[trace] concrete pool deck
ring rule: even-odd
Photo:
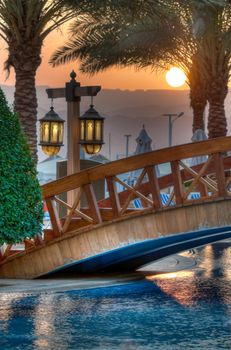
[[[153,274],[175,272],[187,269],[190,269],[196,265],[196,260],[194,256],[187,253],[179,254],[154,262],[143,267],[132,274],[111,275],[89,276],[68,278],[38,279],[34,280],[16,279],[0,279],[0,293],[35,293],[60,292],[64,291],[89,289],[119,285],[136,281],[144,278],[145,274]]]

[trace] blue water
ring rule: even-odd
[[[100,288],[92,290],[28,295],[24,294],[0,294],[0,349],[55,349],[60,350],[71,349],[94,349],[107,350],[120,349],[124,350],[143,349],[207,349],[211,350],[220,349],[231,349],[231,243],[220,243],[197,250],[193,257],[197,262],[197,266],[191,270],[162,275],[148,276],[145,280],[115,287]]]

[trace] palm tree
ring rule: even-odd
[[[50,32],[57,28],[71,18],[73,14],[71,10],[64,7],[64,1],[38,0],[0,0],[0,36],[6,42],[8,50],[8,57],[4,67],[9,71],[12,66],[15,71],[16,80],[15,87],[14,106],[15,110],[19,115],[22,127],[27,137],[30,148],[35,159],[37,159],[37,135],[36,131],[37,113],[37,101],[35,83],[36,72],[41,62],[41,50],[44,40]]]
[[[223,0],[212,6],[202,7],[200,17],[204,26],[203,32],[199,35],[197,39],[199,43],[201,58],[203,74],[208,82],[207,97],[209,104],[208,129],[210,138],[221,136],[225,136],[227,132],[227,124],[224,106],[224,102],[228,92],[228,85],[231,69],[231,6],[230,1]]]
[[[228,77],[227,71],[229,60],[227,46],[231,46],[229,38],[230,34],[230,6],[228,1],[208,0],[197,1],[193,0],[189,1],[180,0],[176,1],[162,1],[160,7],[155,0],[133,1],[131,10],[131,2],[124,0],[114,2],[109,0],[96,2],[99,4],[98,9],[85,7],[83,11],[78,13],[82,15],[81,20],[77,20],[71,28],[72,37],[68,44],[56,51],[51,60],[54,65],[61,64],[78,58],[82,59],[81,71],[92,74],[113,65],[123,66],[134,65],[139,68],[149,66],[166,69],[170,65],[176,64],[182,68],[187,76],[190,89],[190,100],[194,115],[193,132],[198,128],[204,128],[204,110],[208,99],[210,104],[208,129],[210,137],[222,136],[226,134],[226,120],[224,112],[224,99],[228,89],[220,87],[226,84]],[[71,0],[66,0],[74,6],[77,1]],[[127,11],[119,7],[128,4]],[[217,44],[221,49],[219,53],[216,49]],[[216,34],[219,29],[221,36]],[[110,13],[111,2],[113,6]],[[136,5],[140,7],[138,12]],[[223,71],[223,79],[220,78]],[[217,67],[213,66],[218,63]]]
[[[205,93],[204,82],[199,73],[199,65],[196,53],[196,44],[189,25],[192,20],[192,14],[189,10],[189,6],[184,5],[184,10],[183,14],[179,3],[171,4],[167,1],[163,2],[159,5],[153,0],[143,2],[144,5],[139,11],[135,12],[135,2],[132,2],[133,8],[129,9],[130,3],[129,1],[127,11],[123,9],[124,16],[121,18],[121,9],[113,7],[110,14],[105,15],[105,10],[102,6],[100,11],[91,8],[85,9],[80,19],[73,23],[71,29],[71,33],[75,35],[65,46],[56,51],[52,57],[51,62],[55,65],[65,63],[71,60],[81,59],[81,71],[92,74],[109,67],[112,65],[123,66],[134,65],[139,69],[150,66],[154,69],[158,68],[165,70],[172,65],[178,65],[186,74],[190,88],[190,98],[194,116],[193,128],[193,132],[199,128],[204,128],[204,111],[207,100]],[[118,1],[124,6],[125,1]],[[181,12],[181,18],[176,14]]]

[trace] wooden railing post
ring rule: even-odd
[[[175,197],[175,201],[177,205],[182,204],[183,202],[184,191],[182,181],[180,167],[178,162],[177,160],[171,162],[171,168],[172,172],[173,182]]]
[[[72,219],[73,214],[76,208],[79,204],[81,198],[82,192],[81,188],[79,189],[78,190],[77,197],[75,199],[73,205],[70,210],[65,221],[63,225],[63,232],[64,234],[67,230]]]
[[[199,182],[197,186],[198,190],[200,193],[201,197],[207,197],[208,195],[208,191],[206,185],[200,182]]]
[[[41,235],[39,234],[38,233],[34,239],[35,246],[36,245],[40,245],[44,243],[44,242]]]
[[[155,167],[148,167],[144,169],[146,170],[149,180],[150,188],[150,192],[152,196],[153,202],[153,208],[156,210],[162,208],[162,202],[160,196],[160,190],[157,176]]]
[[[0,261],[4,259],[4,256],[0,248]]]
[[[8,244],[3,254],[3,258],[7,258],[10,254],[11,248],[12,248],[12,244]]]
[[[223,158],[223,154],[221,153],[217,153],[212,157],[214,157],[215,165],[216,176],[218,191],[218,196],[223,197],[227,195],[227,189],[225,177],[224,167]]]
[[[93,219],[93,223],[96,224],[102,223],[102,220],[100,212],[92,184],[88,184],[83,186],[83,189],[86,195],[91,215],[91,216]]]
[[[51,198],[47,198],[46,201],[47,206],[50,217],[51,222],[54,233],[56,237],[61,235],[62,233],[62,228],[58,214],[54,198],[52,196]]]
[[[112,208],[113,216],[114,217],[118,217],[121,209],[120,204],[120,202],[116,187],[116,184],[114,180],[114,177],[109,177],[107,178],[106,179],[107,183],[107,187],[109,194],[109,196]]]

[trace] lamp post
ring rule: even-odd
[[[80,105],[81,97],[86,96],[96,96],[101,89],[101,86],[85,86],[81,87],[79,82],[76,81],[76,74],[73,70],[70,74],[71,80],[67,82],[65,88],[54,88],[46,90],[49,99],[61,98],[65,98],[67,102],[67,138],[68,142],[67,147],[67,175],[80,171],[80,144],[82,144],[87,152],[91,150],[91,153],[96,153],[100,150],[103,143],[103,119],[96,110],[92,106],[84,115],[83,117],[80,117]],[[58,133],[59,122],[64,121],[54,112],[53,105],[51,111],[46,114],[45,117],[40,120],[41,125],[40,144],[45,151],[49,145],[52,152],[52,139],[47,136],[49,135],[53,135],[52,131],[48,131],[48,126],[54,126],[52,130]],[[59,149],[63,145],[61,140],[57,136],[55,141],[59,141],[54,152],[58,153]],[[55,121],[51,118],[52,120],[48,125],[49,117],[56,117]],[[63,125],[62,127],[59,135],[63,134]],[[80,127],[81,129],[81,136],[80,133]]]
[[[129,138],[133,135],[129,134],[126,134],[124,135],[126,139],[126,154],[125,152],[126,158],[129,156]]]
[[[96,153],[99,151],[103,143],[103,119],[91,105],[91,119],[82,117],[81,122],[81,136],[84,136],[80,140],[80,105],[81,97],[86,96],[96,96],[101,89],[101,86],[81,86],[79,82],[76,81],[76,74],[73,70],[70,74],[71,80],[67,82],[64,88],[52,88],[46,90],[49,99],[61,98],[65,98],[67,103],[67,175],[80,171],[80,144],[82,144],[86,150],[91,150]],[[41,139],[40,145],[46,150],[46,147],[50,147],[51,152],[54,145],[48,137],[48,135],[57,135],[55,140],[59,142],[55,146],[54,154],[57,154],[63,142],[58,137],[58,119],[60,118],[54,110],[52,105],[51,111],[46,114],[45,117],[40,120],[41,125],[40,129],[41,131],[40,135]],[[71,205],[73,203],[76,195],[75,191],[70,191],[68,194],[68,201]],[[54,119],[49,124],[47,118],[49,114],[55,115],[56,126],[54,126]],[[53,131],[48,130],[49,125]],[[97,115],[93,118],[94,113]]]
[[[180,112],[179,114],[173,113],[167,113],[162,115],[168,117],[168,130],[169,138],[168,136],[169,143],[169,147],[173,146],[172,145],[172,138],[173,124],[177,119],[184,115],[184,112]]]

